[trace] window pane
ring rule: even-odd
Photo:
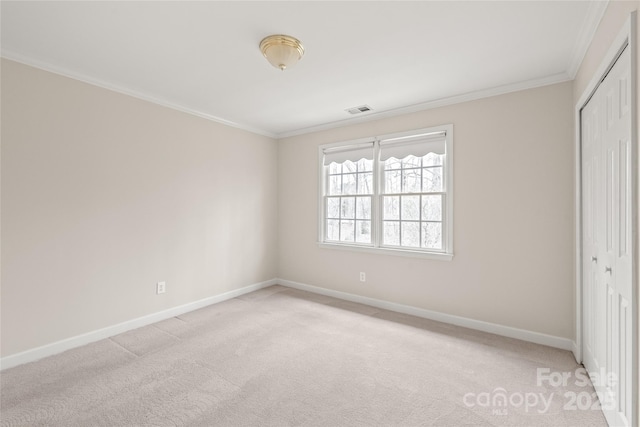
[[[384,221],[383,240],[383,244],[390,245],[399,246],[400,240],[400,222],[396,221]]]
[[[339,221],[337,220],[329,220],[327,221],[326,232],[326,238],[327,240],[338,241],[339,239]]]
[[[355,218],[355,197],[341,197],[341,218],[351,219]]]
[[[443,159],[444,155],[442,155],[434,153],[429,153],[423,157],[423,166],[431,166],[442,165],[443,163]]]
[[[442,195],[426,195],[422,197],[422,220],[441,221],[442,217]]]
[[[371,243],[371,225],[370,221],[356,221],[356,242],[363,243]]]
[[[373,173],[364,173],[359,175],[358,173],[357,194],[373,194]]]
[[[334,218],[336,219],[340,217],[340,197],[329,197],[331,198],[327,198],[327,218]]]
[[[389,194],[400,193],[401,191],[401,179],[402,175],[400,170],[395,170],[393,171],[387,171],[384,173],[385,177],[385,193]]]
[[[421,192],[421,182],[420,169],[410,169],[408,170],[403,170],[402,174],[403,182],[402,193],[417,193]]]
[[[356,219],[371,219],[371,197],[358,197],[356,200]]]
[[[373,161],[369,159],[360,159],[357,163],[357,167],[359,172],[372,171],[373,169]]]
[[[400,212],[399,207],[399,196],[385,196],[383,199],[384,210],[383,215],[383,220],[390,220],[399,219]]]
[[[392,157],[384,161],[384,169],[386,170],[399,169],[401,168],[401,160]]]
[[[343,173],[354,173],[358,170],[357,169],[356,163],[353,162],[349,160],[346,160],[343,164]]]
[[[340,240],[345,241],[354,242],[355,221],[351,220],[341,220],[340,223]]]
[[[414,247],[420,247],[420,222],[402,222],[401,225],[402,234],[401,235],[401,246]]]
[[[434,168],[423,168],[423,192],[438,192],[443,191],[442,180],[442,174],[443,172],[442,167],[436,167]]]
[[[420,220],[420,196],[401,196],[401,220]]]
[[[402,160],[402,164],[403,168],[414,168],[418,167],[418,169],[421,165],[421,158],[411,155],[406,157]]]
[[[344,174],[343,176],[342,174],[343,180],[342,194],[356,194],[356,174]]]
[[[328,195],[337,195],[341,194],[341,176],[339,175],[334,175],[329,177],[329,182]]]
[[[426,248],[435,249],[442,249],[442,223],[422,223],[422,247]]]
[[[371,152],[379,150],[375,147],[376,142],[371,142],[368,151],[369,159],[361,158],[365,150],[344,154],[341,150],[351,150],[350,146],[327,145],[321,153],[323,165],[321,187],[326,192],[320,196],[319,202],[324,204],[321,222],[324,226],[324,240],[333,243],[340,242],[346,245],[415,249],[434,252],[444,250],[444,239],[449,231],[447,202],[445,168],[450,167],[451,156],[428,151],[443,151],[443,144],[449,143],[438,140],[434,145],[407,145],[400,149],[396,146],[385,147],[386,141],[383,136],[380,156],[387,160],[379,161],[372,158]],[[409,135],[402,133],[399,138]]]

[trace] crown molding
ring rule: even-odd
[[[6,49],[2,49],[0,56],[6,59],[39,69],[115,92],[130,96],[139,99],[158,105],[179,111],[221,124],[253,133],[272,138],[277,138],[276,134],[251,126],[235,122],[190,108],[183,105],[159,98],[109,82],[80,73],[42,61],[31,58]]]
[[[600,21],[604,15],[610,1],[611,0],[603,0],[589,2],[589,7],[573,50],[573,56],[569,65],[567,72],[571,79],[574,79],[599,26]]]
[[[572,78],[566,73],[561,73],[550,76],[526,81],[467,93],[408,106],[368,114],[364,116],[351,118],[280,133],[276,134],[276,138],[280,139],[356,124],[404,115],[432,109],[491,97],[524,90],[536,88],[572,80]]]
[[[279,133],[275,133],[247,125],[238,123],[193,109],[170,101],[152,96],[136,91],[102,80],[79,73],[41,61],[21,55],[7,49],[3,49],[0,54],[3,58],[99,87],[199,117],[218,123],[260,135],[276,139],[280,139],[372,121],[404,115],[427,110],[491,97],[568,81],[574,78],[567,73],[561,73],[546,77],[467,93],[397,108],[372,113],[362,116],[345,119]]]

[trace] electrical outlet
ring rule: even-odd
[[[164,282],[158,282],[156,288],[156,293],[158,294],[162,294],[166,292],[166,282],[162,281]]]
[[[366,277],[365,272],[360,272],[360,280],[361,282],[365,282],[366,281]]]

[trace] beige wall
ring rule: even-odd
[[[6,356],[275,277],[489,322],[574,339],[574,204],[573,109],[630,12],[638,8],[639,1],[612,1],[574,81],[396,117],[276,141],[2,59],[2,187],[1,356]],[[443,124],[453,123],[455,138],[455,258],[450,262],[322,249],[317,246],[317,145]],[[155,282],[167,281],[168,293],[155,296]],[[367,283],[358,282],[358,272],[367,272]]]
[[[276,277],[277,205],[277,141],[229,127],[3,59],[2,64],[2,289],[1,312],[2,356],[6,356]],[[167,281],[167,294],[155,296],[155,282]]]
[[[307,284],[566,338],[573,339],[574,302],[573,297],[573,187],[574,165],[572,83],[569,82],[386,119],[281,140],[279,146],[279,277]],[[455,184],[454,259],[449,262],[324,249],[317,246],[317,185],[318,145],[350,139],[444,124],[454,125]],[[367,283],[359,283],[359,271],[367,272]]]

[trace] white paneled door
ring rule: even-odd
[[[632,414],[632,243],[631,90],[630,48],[626,47],[581,112],[582,156],[582,214],[583,340],[583,362],[590,374],[608,422],[613,426],[631,426]]]

